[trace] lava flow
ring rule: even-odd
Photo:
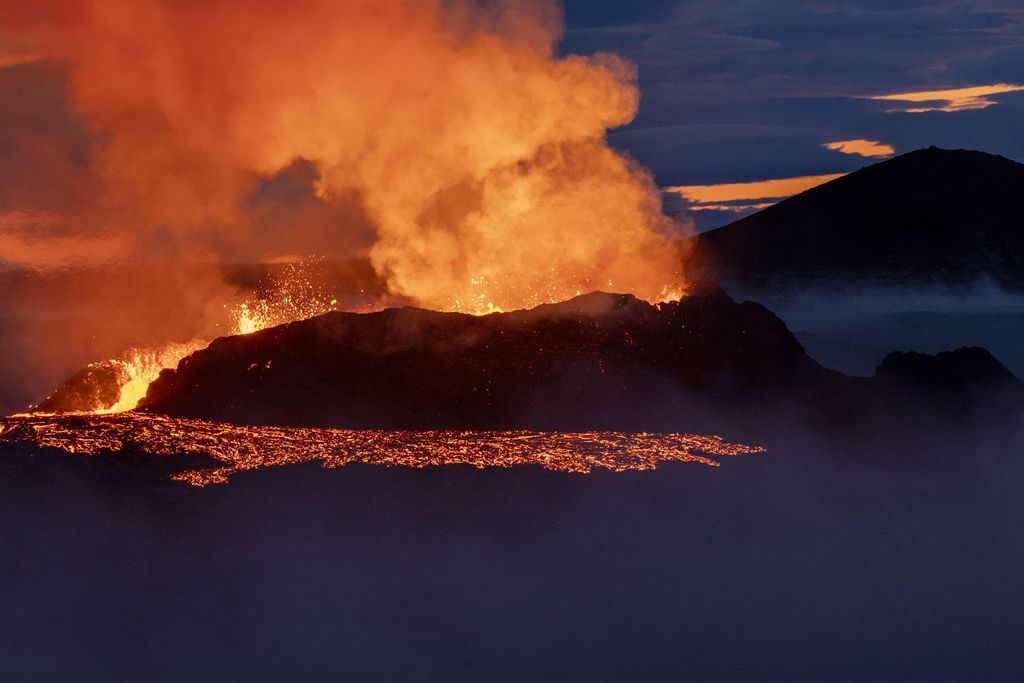
[[[0,442],[63,450],[68,453],[91,455],[138,450],[157,457],[202,453],[222,463],[221,467],[181,472],[172,478],[197,486],[227,482],[233,474],[261,468],[319,461],[324,467],[333,468],[355,463],[423,468],[434,465],[468,465],[479,468],[536,465],[549,470],[586,474],[598,468],[614,471],[650,470],[665,462],[691,462],[716,467],[721,463],[711,458],[763,453],[764,448],[724,442],[719,436],[607,432],[447,431],[395,431],[243,426],[136,413],[122,415],[53,417],[47,416],[0,418]]]

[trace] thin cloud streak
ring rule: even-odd
[[[125,247],[124,235],[113,236],[104,231],[92,234],[67,229],[70,219],[59,212],[47,211],[14,211],[0,212],[0,270],[13,267],[28,267],[37,270],[71,267],[77,265],[109,264],[117,261],[123,254]]]
[[[748,207],[758,204],[764,204],[765,200],[780,200],[842,177],[845,173],[806,176],[739,183],[666,187],[664,191],[679,196],[691,204],[690,210],[713,209],[722,210],[721,205],[733,202],[746,202]]]
[[[38,57],[34,55],[23,55],[11,53],[0,50],[0,69],[27,63],[38,61]]]
[[[959,112],[984,109],[999,104],[998,100],[993,100],[991,96],[1024,90],[1024,85],[1006,84],[997,84],[944,90],[909,92],[871,97],[872,100],[918,103],[924,103],[928,106],[914,107],[901,107],[887,110],[891,113]]]
[[[700,204],[687,207],[691,211],[708,211],[738,213],[742,213],[748,211],[759,210],[771,206],[776,202],[763,202],[759,203],[717,204]]]
[[[822,147],[833,151],[870,158],[883,158],[895,154],[895,149],[890,145],[877,141],[862,139],[854,139],[825,143]]]

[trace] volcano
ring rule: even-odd
[[[477,316],[404,307],[363,314],[335,312],[245,335],[220,338],[159,374],[138,409],[171,416],[252,425],[310,426],[370,429],[705,430],[743,423],[752,426],[799,416],[827,427],[891,414],[912,415],[917,408],[941,403],[955,413],[978,401],[1019,408],[1021,384],[982,348],[934,357],[893,355],[873,380],[850,379],[811,360],[785,324],[761,304],[735,301],[715,285],[701,285],[679,302],[649,304],[631,295],[594,293],[528,310]],[[83,377],[95,393],[96,373],[80,373],[47,400],[50,407],[81,396]]]
[[[139,408],[169,415],[251,424],[314,425],[353,428],[428,429],[652,427],[662,422],[672,398],[685,389],[709,402],[728,401],[766,391],[786,393],[825,382],[836,376],[809,358],[781,320],[759,304],[734,302],[719,288],[710,285],[677,302],[652,305],[631,295],[595,293],[525,311],[477,316],[412,308],[391,309],[371,314],[332,313],[247,335],[217,339],[207,348],[186,358],[176,369],[161,373]]]
[[[866,285],[880,284],[966,286],[986,277],[1008,290],[1024,291],[1024,229],[1018,201],[1024,190],[1024,164],[983,152],[928,147],[873,165],[804,192],[728,225],[695,237],[689,270],[725,284],[751,289],[767,285],[838,282]]]

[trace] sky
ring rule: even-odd
[[[708,0],[565,0],[565,32],[558,49],[561,55],[613,52],[637,64],[641,105],[634,120],[607,133],[613,147],[627,151],[653,172],[667,211],[691,216],[698,230],[718,226],[815,184],[900,153],[928,146],[977,149],[1024,161],[1024,5],[1017,0],[912,0],[900,3],[877,0],[747,0],[725,3]],[[39,240],[26,259],[44,264],[70,249],[83,255],[102,250],[111,241],[88,232],[53,228],[48,217],[73,205],[91,186],[84,182],[105,135],[71,105],[66,74],[58,60],[35,60],[17,32],[0,32],[0,206],[6,228],[0,236],[0,258],[10,233],[53,234],[53,240]],[[341,220],[356,226],[344,237],[356,249],[372,241],[372,232],[357,211],[325,205],[307,194],[317,175],[301,163],[270,177],[252,203],[259,208],[260,238],[273,243],[276,215],[299,204],[303,223],[315,227],[292,238],[299,250],[322,251],[324,231],[316,227]],[[5,3],[0,10],[21,12],[16,4]]]
[[[615,52],[637,63],[642,96],[638,118],[608,135],[614,145],[628,150],[654,172],[660,187],[678,189],[665,195],[668,210],[730,206],[731,210],[708,208],[693,212],[698,228],[716,227],[750,211],[736,211],[737,207],[759,207],[777,197],[753,197],[756,187],[738,190],[736,202],[687,200],[685,188],[846,173],[885,158],[887,152],[902,153],[927,146],[978,149],[1024,162],[1024,92],[1004,87],[1024,85],[1024,4],[1018,1],[880,0],[747,0],[727,3],[704,0],[642,0],[629,3],[591,0],[567,0],[567,33],[560,49],[567,53]],[[908,99],[875,99],[895,95]]]

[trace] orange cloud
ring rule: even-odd
[[[25,63],[33,62],[38,60],[38,56],[31,54],[21,54],[0,49],[0,69]]]
[[[864,157],[875,158],[892,156],[895,152],[893,146],[875,141],[863,139],[854,139],[831,142],[822,145],[827,149],[840,152],[847,154],[859,155]]]
[[[97,210],[110,225],[125,226],[134,245],[168,244],[180,250],[206,248],[230,257],[262,239],[259,223],[244,211],[261,182],[302,159],[314,167],[316,198],[328,205],[355,204],[353,226],[327,215],[322,236],[301,243],[285,231],[262,251],[269,258],[295,253],[307,245],[348,244],[370,224],[376,235],[368,257],[390,293],[436,309],[518,308],[567,298],[582,289],[613,288],[653,300],[682,279],[671,239],[675,226],[661,211],[661,196],[649,172],[608,145],[605,133],[634,119],[639,102],[635,65],[609,54],[561,55],[556,48],[564,28],[557,0],[481,3],[474,0],[251,0],[39,0],[10,19],[0,12],[0,35],[52,35],[47,56],[66,63],[71,104],[101,138],[91,159],[97,180]]]
[[[67,229],[67,225],[74,221],[58,212],[48,211],[0,211],[0,267],[7,265],[21,266],[28,265],[38,269],[62,268],[78,264],[114,261],[124,248],[123,240],[104,234],[86,234]]]
[[[917,103],[923,103],[923,106],[913,107],[901,107],[889,110],[890,112],[919,113],[936,111],[952,112],[984,109],[999,103],[990,96],[1011,92],[1024,91],[1024,85],[1004,84],[996,84],[985,86],[980,86],[943,90],[911,92],[870,97],[870,99],[877,100]]]
[[[842,177],[844,173],[806,176],[740,183],[667,187],[665,191],[679,196],[691,203],[691,210],[724,210],[718,205],[731,202],[746,202],[739,210],[746,208],[761,208],[782,199]],[[765,204],[764,200],[773,200]]]

